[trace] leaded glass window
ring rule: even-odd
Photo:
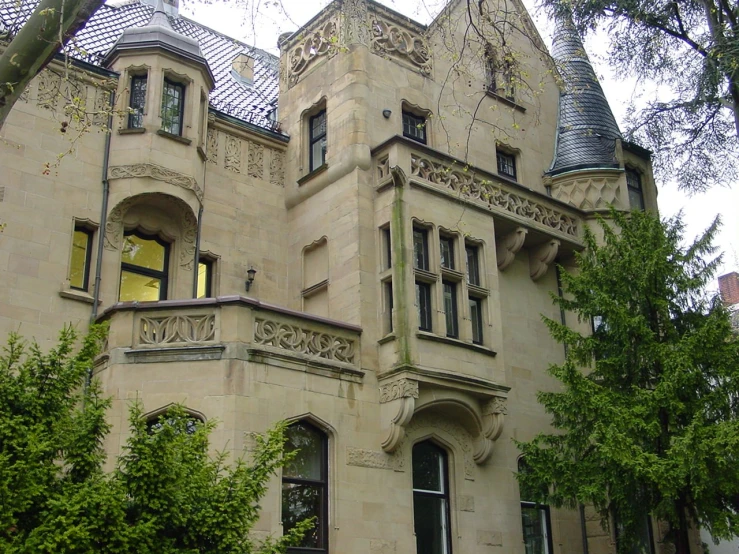
[[[147,75],[141,75],[139,76],[133,76],[131,80],[130,102],[129,107],[130,110],[128,118],[128,128],[143,128],[143,122],[146,98],[147,84]]]
[[[185,86],[165,78],[162,99],[162,130],[173,135],[182,135],[184,110],[184,100]]]

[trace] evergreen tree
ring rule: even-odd
[[[700,526],[708,529],[715,538],[728,538],[739,534],[739,419],[739,343],[732,333],[728,315],[718,298],[706,294],[705,288],[712,280],[720,258],[712,258],[718,220],[689,247],[682,246],[684,227],[678,218],[663,222],[647,213],[622,214],[612,211],[612,223],[600,220],[604,238],[599,242],[589,229],[585,235],[586,250],[577,255],[578,273],[562,273],[563,297],[554,297],[555,303],[582,322],[593,322],[593,333],[581,333],[554,320],[544,319],[553,337],[566,346],[566,362],[549,367],[549,372],[562,383],[561,392],[539,392],[538,399],[552,417],[554,432],[541,434],[529,443],[519,443],[528,469],[518,475],[522,489],[533,491],[539,501],[559,507],[595,506],[605,526],[614,513],[619,521],[619,552],[630,551],[647,516],[669,523],[668,542],[674,543],[677,554],[690,553],[688,530]]]
[[[69,327],[61,333],[58,346],[46,355],[35,344],[27,347],[17,335],[12,335],[0,358],[0,553],[108,554],[166,554],[183,553],[244,554],[248,553],[277,554],[298,539],[313,522],[305,520],[286,536],[255,545],[248,535],[259,516],[258,500],[265,494],[268,480],[289,457],[283,453],[284,425],[279,425],[257,439],[250,465],[240,459],[228,464],[225,454],[209,455],[208,438],[214,422],[197,423],[179,406],[172,407],[154,426],[145,420],[139,403],[130,408],[130,437],[113,473],[105,473],[103,441],[110,428],[105,418],[111,400],[103,397],[99,384],[88,377],[104,331],[94,327],[75,354],[76,333]]]

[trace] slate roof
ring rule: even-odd
[[[215,78],[216,86],[210,97],[211,108],[237,119],[271,131],[276,131],[276,124],[269,119],[269,114],[277,105],[279,82],[279,59],[273,55],[226,36],[186,18],[167,16],[173,30],[198,41],[201,50]],[[77,50],[70,51],[71,57],[102,67],[103,58],[126,28],[146,26],[153,14],[155,8],[138,0],[133,1],[117,6],[103,5],[76,36]],[[32,1],[18,4],[15,0],[0,0],[0,35],[7,33],[14,34],[32,13],[36,3]],[[241,53],[246,53],[255,59],[254,84],[248,85],[232,74],[232,61]]]
[[[552,55],[564,80],[564,89],[560,95],[559,112],[559,126],[554,159],[548,173],[555,174],[577,169],[601,167],[619,167],[615,149],[617,138],[621,138],[621,133],[596,75],[585,51],[580,37],[571,20],[560,17],[557,22],[553,40]]]

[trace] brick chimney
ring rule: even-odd
[[[718,279],[720,295],[723,302],[729,305],[738,304],[739,302],[739,275],[736,271],[722,276],[721,275]]]

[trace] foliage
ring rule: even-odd
[[[677,178],[680,186],[686,190],[701,191],[715,184],[731,185],[739,175],[739,15],[735,3],[722,0],[656,0],[542,0],[544,4],[555,17],[572,17],[581,30],[604,29],[608,34],[610,45],[608,60],[615,74],[653,80],[660,88],[659,100],[655,93],[644,109],[630,111],[627,137],[656,152],[655,167],[667,178]]]
[[[538,435],[532,442],[519,444],[529,469],[517,475],[522,486],[539,501],[558,506],[592,505],[599,511],[603,525],[614,512],[624,527],[619,547],[625,553],[638,527],[649,513],[671,525],[667,540],[674,543],[678,554],[689,552],[687,530],[692,521],[709,530],[715,538],[728,538],[739,533],[739,475],[735,470],[739,454],[739,342],[732,334],[727,312],[718,299],[705,294],[704,287],[712,280],[719,258],[710,258],[716,249],[710,244],[719,225],[718,220],[689,247],[682,246],[683,225],[678,218],[661,223],[654,215],[636,212],[629,216],[611,211],[615,229],[600,219],[604,237],[601,245],[589,229],[584,237],[588,248],[577,256],[579,273],[562,275],[564,297],[554,297],[555,303],[582,322],[595,321],[593,333],[581,333],[554,320],[544,319],[553,337],[566,346],[566,360],[548,370],[562,384],[561,392],[539,392],[538,399],[552,417],[555,433]]]
[[[312,522],[303,522],[285,537],[254,545],[248,535],[259,515],[259,499],[265,494],[268,480],[289,457],[283,454],[284,423],[257,438],[250,465],[240,459],[229,465],[223,452],[209,457],[208,437],[214,426],[213,422],[194,425],[182,407],[176,406],[160,417],[158,425],[148,427],[139,404],[134,403],[130,410],[130,435],[113,473],[104,473],[105,452],[102,444],[110,428],[104,417],[111,401],[102,396],[100,385],[94,380],[85,385],[105,329],[94,327],[75,354],[76,333],[69,327],[63,330],[57,347],[44,355],[35,343],[29,347],[16,335],[12,335],[0,359],[0,551],[7,553],[224,553],[276,554],[297,541]]]

